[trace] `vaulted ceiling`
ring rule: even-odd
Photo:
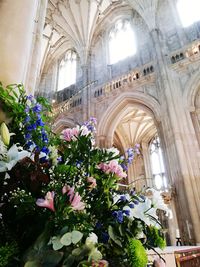
[[[62,55],[67,49],[72,48],[76,49],[82,61],[82,65],[86,63],[88,54],[90,50],[92,39],[96,30],[100,24],[106,17],[110,13],[115,10],[119,10],[125,6],[129,7],[131,11],[133,9],[139,13],[141,17],[145,20],[147,25],[151,29],[155,27],[156,19],[156,12],[158,0],[49,0],[46,17],[46,22],[43,34],[42,47],[41,64],[43,69],[44,66],[48,66],[48,63]]]
[[[132,110],[127,110],[127,112],[119,123],[116,129],[115,133],[114,142],[116,146],[129,147],[130,147],[137,143],[141,143],[141,141],[149,142],[151,138],[155,135],[157,131],[156,126],[152,117],[149,113],[136,107],[132,107]],[[122,145],[119,145],[121,141]]]

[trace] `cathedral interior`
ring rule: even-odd
[[[3,84],[24,83],[27,93],[46,97],[52,103],[54,119],[53,130],[57,133],[68,127],[73,127],[92,117],[97,119],[96,143],[102,148],[116,147],[123,154],[130,147],[140,144],[140,156],[135,159],[128,171],[128,177],[124,185],[140,190],[145,187],[152,187],[161,191],[173,214],[173,218],[164,221],[168,243],[175,246],[177,229],[179,229],[182,241],[186,245],[200,245],[200,93],[200,5],[198,0],[51,0],[0,0],[0,80]]]

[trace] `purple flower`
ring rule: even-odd
[[[139,201],[137,200],[133,200],[133,203],[136,205],[140,204],[139,203]]]
[[[49,154],[49,149],[45,146],[40,150],[43,152],[47,154]]]
[[[30,107],[28,106],[27,105],[24,111],[27,113],[30,111]]]
[[[115,211],[112,213],[113,217],[115,217],[118,222],[121,223],[123,222],[123,211],[119,210],[120,211]]]
[[[32,101],[34,98],[34,96],[33,95],[29,95],[28,97],[27,95],[27,100],[28,100]]]
[[[25,118],[24,123],[25,123],[29,122],[31,119],[29,115]]]
[[[123,212],[126,216],[130,216],[130,210],[123,210]]]
[[[125,195],[121,195],[120,198],[121,201],[126,202],[127,200]]]
[[[26,133],[25,136],[26,139],[30,139],[31,137],[30,133]]]
[[[102,240],[104,244],[107,244],[109,239],[109,237],[108,233],[104,232],[102,232]]]
[[[45,125],[41,118],[40,118],[36,121],[36,125],[39,126],[44,126]]]
[[[33,111],[37,113],[42,111],[42,107],[38,102],[32,109]]]
[[[130,203],[129,206],[130,208],[134,208],[134,204],[132,203]]]

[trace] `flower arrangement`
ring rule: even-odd
[[[0,189],[0,266],[14,266],[37,267],[43,266],[84,267],[88,266],[97,267],[115,266],[146,267],[148,262],[146,249],[153,247],[164,247],[165,243],[162,237],[161,228],[156,211],[162,209],[169,212],[158,191],[148,188],[148,195],[144,192],[138,193],[132,190],[126,191],[119,190],[119,183],[128,176],[126,172],[129,163],[139,154],[139,144],[129,150],[122,156],[116,148],[106,149],[101,149],[95,146],[95,134],[96,118],[91,118],[86,122],[71,129],[65,129],[60,136],[53,134],[46,117],[51,108],[47,101],[40,97],[36,99],[32,96],[26,96],[22,85],[11,85],[5,88],[0,83]]]

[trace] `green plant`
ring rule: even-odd
[[[134,266],[141,267],[146,267],[148,261],[147,254],[140,240],[130,239],[127,250],[128,252],[128,259],[130,263],[131,267],[136,267]]]

